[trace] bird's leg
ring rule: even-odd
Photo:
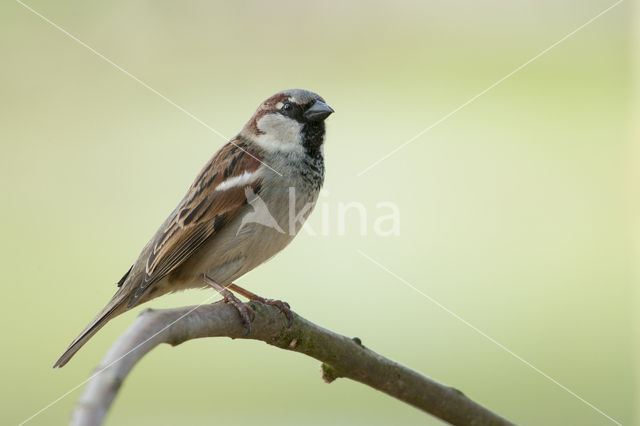
[[[289,328],[293,322],[293,315],[291,311],[288,303],[283,301],[279,300],[264,298],[239,286],[232,283],[227,286],[227,288],[243,296],[252,301],[256,301],[260,302],[264,304],[275,306],[280,309],[281,312],[284,313],[287,318]]]
[[[246,329],[244,336],[248,335],[251,330],[251,322],[255,314],[253,309],[239,300],[232,292],[227,289],[231,286],[224,287],[205,274],[203,274],[203,278],[204,282],[212,287],[223,296],[225,303],[228,303],[235,307],[239,314]]]

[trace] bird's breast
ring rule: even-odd
[[[199,278],[203,272],[223,285],[230,283],[272,257],[286,247],[298,233],[315,205],[319,191],[298,179],[285,178],[279,182],[263,182],[259,193],[248,196],[247,203],[240,210],[237,215],[213,236],[202,245],[197,256],[193,256],[184,266],[180,274],[182,281],[194,281],[189,287],[201,287]]]

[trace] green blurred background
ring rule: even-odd
[[[329,235],[313,237],[303,232],[285,252],[238,282],[258,293],[287,300],[302,315],[336,332],[359,337],[372,349],[458,389],[521,425],[605,425],[613,423],[360,255],[361,250],[623,424],[636,424],[634,301],[632,170],[633,15],[638,4],[624,2],[359,178],[359,172],[612,4],[606,1],[475,1],[325,2],[89,1],[53,2],[30,0],[27,4],[228,137],[236,133],[263,99],[280,90],[297,87],[318,91],[337,111],[329,120],[326,147]],[[110,344],[131,324],[140,308],[111,322],[61,371],[50,368],[67,344],[108,300],[118,280],[159,225],[178,202],[205,161],[224,140],[14,1],[0,4],[1,255],[3,283],[0,423],[18,424],[87,378]],[[320,379],[319,362],[256,342],[209,339],[156,349],[131,373],[109,415],[107,425],[307,424],[440,424],[419,411],[361,385],[341,379],[328,386]],[[380,237],[371,232],[378,202],[395,202],[401,211],[400,236]],[[337,234],[337,204],[356,201],[368,207],[368,235],[360,236],[357,215],[349,216],[346,236]],[[32,419],[30,425],[65,424],[80,388]],[[199,304],[210,293],[193,290],[149,303],[152,308]],[[319,229],[322,214],[318,208],[309,223]]]

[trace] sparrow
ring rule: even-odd
[[[279,92],[263,102],[237,136],[224,145],[204,166],[182,200],[143,249],[135,262],[119,281],[115,295],[70,345],[54,365],[54,369],[64,366],[83,345],[111,319],[141,304],[165,294],[191,288],[212,287],[222,295],[225,302],[235,306],[249,334],[253,310],[235,296],[232,291],[249,299],[278,306],[292,321],[292,315],[287,304],[278,300],[265,299],[236,285],[234,281],[275,255],[291,242],[316,203],[324,178],[324,156],[325,120],[334,110],[318,95],[307,90],[294,89]]]

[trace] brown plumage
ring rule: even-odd
[[[216,193],[215,188],[225,180],[235,177],[240,177],[244,172],[252,173],[262,166],[259,154],[255,152],[250,156],[245,154],[248,152],[246,145],[241,150],[239,141],[235,139],[234,144],[229,143],[216,153],[203,169],[178,208],[170,217],[170,221],[154,244],[146,263],[144,279],[127,305],[132,307],[148,287],[168,274],[187,258],[208,238],[218,229],[240,212],[239,208],[246,203],[244,187],[235,187]],[[257,179],[250,186],[255,190],[260,184],[261,179]]]
[[[237,137],[223,146],[202,169],[182,200],[145,247],[134,264],[118,283],[118,290],[106,306],[77,337],[53,366],[61,367],[101,328],[112,318],[138,305],[168,292],[206,286],[207,281],[219,289],[271,257],[289,243],[297,230],[292,235],[254,224],[247,226],[240,219],[252,210],[247,202],[247,190],[263,199],[280,225],[288,223],[283,216],[289,188],[294,187],[301,195],[300,202],[315,202],[323,175],[322,159],[308,147],[321,145],[324,138],[324,119],[333,111],[315,93],[299,90],[292,90],[279,93],[266,100],[258,109]],[[238,306],[237,300],[227,291],[222,290],[225,299]],[[231,287],[242,294],[243,288]]]

